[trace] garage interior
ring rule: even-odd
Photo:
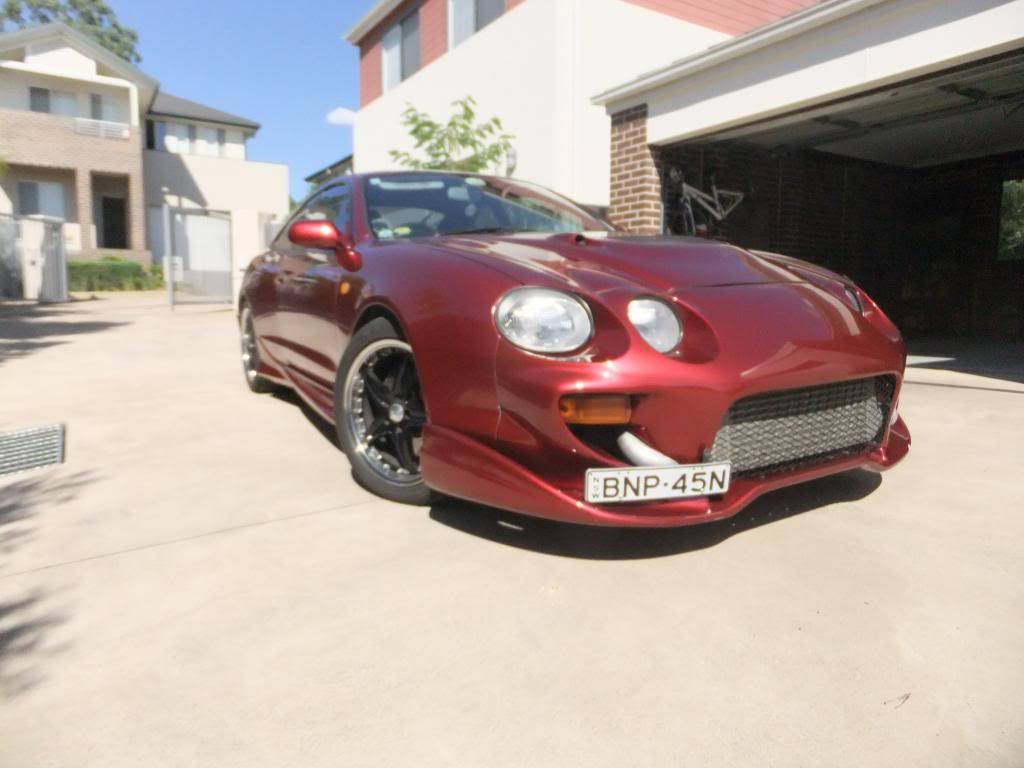
[[[709,222],[712,232],[745,247],[775,251],[820,264],[851,277],[866,289],[909,337],[957,337],[1024,341],[1024,90],[1024,49],[806,110],[672,145],[653,147],[661,174],[665,230],[681,232],[680,172],[687,183],[706,191],[715,186],[744,193],[744,200],[720,226]],[[698,224],[702,212],[694,205]]]

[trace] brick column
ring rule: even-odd
[[[145,236],[145,226],[146,214],[144,201],[143,180],[142,173],[138,171],[130,174],[127,180],[128,190],[127,211],[128,247],[134,251],[145,251],[146,247]]]
[[[611,146],[611,179],[609,216],[612,222],[631,232],[646,234],[659,234],[661,230],[661,186],[656,151],[647,144],[647,124],[648,108],[645,104],[612,115]]]
[[[81,255],[87,259],[95,254],[97,241],[93,234],[93,205],[92,182],[91,174],[88,168],[78,167],[75,171],[76,200],[78,221],[81,233]]]

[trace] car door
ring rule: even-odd
[[[340,283],[346,274],[332,251],[297,246],[289,242],[279,253],[277,332],[282,339],[284,362],[294,373],[329,390],[333,388],[336,364],[342,340],[336,314]],[[324,189],[311,198],[291,223],[302,220],[328,220],[333,222],[339,231],[350,236],[351,188],[346,180]]]

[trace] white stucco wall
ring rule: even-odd
[[[29,88],[34,87],[45,88],[57,92],[69,93],[75,96],[77,104],[76,117],[91,117],[90,94],[100,94],[103,98],[105,111],[110,113],[104,116],[107,120],[129,124],[133,122],[130,111],[132,102],[131,95],[132,85],[125,80],[116,85],[108,82],[100,82],[95,79],[84,81],[69,77],[48,75],[40,72],[0,65],[0,109],[30,110]],[[103,78],[108,81],[114,79]]]
[[[55,40],[29,45],[24,58],[26,64],[33,67],[61,72],[73,76],[79,76],[88,77],[97,75],[97,66],[95,61],[89,57],[59,40]]]
[[[143,156],[144,194],[147,209],[165,204],[175,208],[199,208],[230,213],[233,272],[236,296],[242,269],[260,252],[262,233],[259,226],[260,214],[275,215],[282,223],[289,210],[289,188],[288,169],[286,165],[145,150]]]
[[[648,138],[651,143],[668,143],[759,120],[944,69],[1024,46],[1024,0],[885,0],[856,13],[734,59],[697,72],[676,82],[608,104],[608,111],[613,113],[637,104],[649,104]]]
[[[517,158],[515,176],[541,184],[586,204],[607,204],[609,196],[609,158],[610,124],[604,109],[590,104],[593,94],[654,67],[705,48],[726,38],[723,34],[618,0],[531,0],[515,8],[359,111],[355,121],[354,150],[357,172],[396,168],[388,152],[393,149],[412,149],[412,142],[400,120],[407,103],[440,119],[451,114],[450,102],[470,94],[477,100],[481,117],[500,116],[507,131],[513,135]]]

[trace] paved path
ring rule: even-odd
[[[1020,766],[1024,760],[1021,696],[1024,685],[1024,399],[1012,374],[996,379],[926,370],[905,391],[902,409],[915,435],[909,460],[884,478],[858,472],[773,494],[731,522],[680,531],[635,532],[568,528],[456,503],[422,510],[377,501],[353,484],[344,457],[293,401],[249,395],[241,379],[232,314],[201,307],[170,313],[152,296],[132,295],[24,313],[0,306],[0,430],[62,420],[70,428],[67,465],[0,481],[0,763],[4,768],[154,766],[347,766],[858,766]]]

